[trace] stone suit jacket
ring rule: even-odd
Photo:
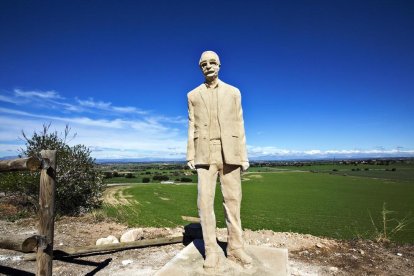
[[[241,165],[241,162],[248,162],[243,115],[241,103],[241,95],[239,89],[223,82],[219,80],[217,93],[218,99],[218,118],[220,127],[221,139],[224,161],[227,164]],[[188,128],[187,161],[194,160],[195,165],[203,165],[210,164],[210,111],[209,98],[206,85],[203,83],[188,93],[188,111],[189,121]]]

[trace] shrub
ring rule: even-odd
[[[150,178],[146,177],[145,176],[142,180],[143,183],[149,183],[150,182]]]
[[[125,178],[135,178],[135,174],[134,176],[131,172],[129,172],[125,174]]]
[[[192,179],[191,178],[183,177],[179,180],[182,182],[192,182]]]
[[[108,179],[108,178],[112,178],[113,176],[112,172],[108,171],[104,171],[106,172],[103,172],[103,178]]]
[[[153,178],[154,181],[165,181],[169,180],[169,177],[164,175],[155,175]]]
[[[62,138],[57,132],[49,133],[50,124],[43,126],[43,130],[38,133],[34,132],[30,138],[23,132],[23,139],[25,142],[26,149],[22,149],[20,156],[38,156],[39,152],[45,149],[52,149],[57,150],[56,185],[56,194],[55,205],[57,214],[77,214],[91,209],[100,205],[102,193],[105,187],[102,180],[102,176],[95,164],[95,160],[90,155],[90,150],[83,145],[77,145],[70,147],[67,142],[70,129],[67,125]],[[11,173],[2,178],[0,185],[2,189],[6,187],[6,191],[12,193],[22,195],[26,195],[28,200],[33,206],[38,207],[39,178],[40,172],[19,172],[17,173]]]

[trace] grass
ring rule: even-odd
[[[262,174],[262,178],[252,178],[243,185],[243,193],[244,199],[242,213],[244,227],[256,229],[266,228],[278,231],[289,231],[349,239],[357,236],[368,238],[375,233],[369,215],[371,213],[374,221],[382,221],[381,214],[383,203],[387,202],[389,208],[395,211],[394,215],[396,219],[401,219],[414,210],[414,184],[403,182],[392,182],[388,180],[324,174],[302,173],[280,173],[276,174]],[[407,231],[395,234],[395,239],[404,242],[414,242],[414,229],[407,229]]]
[[[263,173],[257,172],[245,176],[250,179],[243,182],[242,221],[244,228],[256,229],[270,229],[276,231],[290,231],[343,239],[348,239],[357,237],[372,238],[378,233],[373,225],[381,225],[382,220],[383,203],[387,202],[387,208],[394,211],[387,225],[392,229],[398,226],[398,222],[414,214],[414,184],[412,180],[361,177],[322,173],[292,172]],[[107,214],[131,225],[150,226],[171,226],[188,224],[180,216],[197,216],[197,209],[196,205],[197,189],[196,185],[169,185],[152,184],[148,185],[135,185],[125,190],[124,194],[131,195],[138,203],[121,207],[105,206]],[[393,240],[400,242],[414,242],[414,229],[412,223],[403,230],[394,234]],[[221,193],[218,185],[216,193],[215,207],[218,227],[225,227]],[[262,177],[250,177],[255,174]]]
[[[414,171],[412,170],[404,169],[400,169],[396,171],[391,171],[391,169],[388,170],[384,169],[375,169],[371,170],[347,171],[344,170],[335,172],[335,174],[344,174],[344,173],[351,176],[355,176],[373,178],[388,179],[395,180],[399,180],[412,181],[414,178]]]
[[[389,243],[394,235],[403,231],[411,223],[413,219],[407,216],[401,219],[390,218],[394,211],[387,209],[385,201],[381,212],[382,216],[382,225],[378,227],[372,218],[371,213],[370,215],[371,221],[373,226],[375,230],[375,236],[372,238],[378,242]],[[392,228],[389,227],[390,222],[396,222]]]
[[[115,206],[107,205],[104,207],[108,215],[117,218],[119,221],[126,222],[131,226],[153,226],[158,227],[182,225],[185,223],[181,218],[182,215],[187,216],[197,216],[198,214],[196,202],[197,192],[196,184],[184,185],[145,184],[141,185],[136,185],[123,191],[127,195],[132,195],[137,202],[130,205]]]

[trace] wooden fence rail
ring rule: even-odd
[[[1,160],[0,163],[0,172],[19,171],[23,171],[27,170],[34,171],[40,169],[41,165],[41,159],[40,159],[36,157],[29,157],[27,158],[21,158],[9,160]]]
[[[56,150],[42,150],[40,153],[41,159],[35,157],[21,158],[10,160],[4,160],[0,161],[0,172],[21,171],[30,170],[32,171],[41,169],[39,194],[39,222],[38,235],[20,240],[16,237],[4,238],[0,241],[0,248],[10,249],[25,252],[32,250],[37,247],[36,260],[36,275],[43,276],[52,276],[53,249],[54,231],[55,207],[55,199],[56,183],[55,179],[56,171]]]
[[[167,245],[165,244],[183,243],[183,235],[177,235],[179,236],[167,237],[163,237],[152,239],[132,241],[133,242],[123,242],[115,244],[98,245],[94,245],[79,247],[62,247],[55,250],[55,255],[58,257],[79,256],[97,253],[100,253],[124,250],[154,246]],[[24,260],[29,261],[36,260],[36,255],[31,253],[24,256]]]
[[[31,235],[27,236],[20,236],[4,237],[0,238],[0,248],[27,253],[34,251],[42,241],[39,240],[43,239],[45,242],[45,238],[44,236],[36,235]]]

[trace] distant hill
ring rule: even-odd
[[[312,161],[335,160],[351,160],[374,159],[401,159],[414,158],[414,154],[410,155],[386,154],[365,154],[321,154],[306,155],[300,154],[296,155],[286,156],[269,155],[249,158],[251,162],[272,161]],[[96,162],[101,164],[104,163],[157,163],[161,162],[170,163],[181,163],[187,161],[183,158],[179,159],[157,158],[126,158],[124,159],[97,159]]]
[[[183,159],[177,159],[159,158],[126,158],[122,159],[96,159],[96,162],[101,164],[104,163],[137,163],[144,162],[142,163],[155,162],[184,162],[187,160]]]
[[[254,157],[248,159],[260,161],[265,160],[273,161],[271,160],[278,161],[304,160],[330,160],[334,159],[338,160],[355,159],[380,159],[393,158],[391,159],[400,158],[414,158],[414,153],[399,152],[387,153],[367,153],[339,153],[331,154],[333,153],[325,154],[305,154],[279,155],[270,155]]]
[[[13,159],[20,158],[17,156],[3,156],[5,157],[0,157],[0,160],[4,160]]]
[[[366,153],[356,154],[355,153],[349,154],[317,154],[307,155],[301,154],[293,155],[268,155],[253,157],[249,157],[250,161],[301,161],[324,160],[331,160],[366,159],[387,159],[410,158],[414,158],[414,154],[406,153],[401,154],[401,153],[396,152],[394,153],[374,153],[370,154]],[[100,164],[105,163],[137,163],[144,162],[142,163],[157,162],[166,162],[170,163],[179,162],[183,162],[187,161],[183,158],[178,158],[174,159],[170,158],[160,158],[145,157],[141,158],[116,158],[118,159],[102,158],[96,159],[96,162]],[[0,160],[15,159],[20,157],[17,156],[5,156],[0,158]]]

